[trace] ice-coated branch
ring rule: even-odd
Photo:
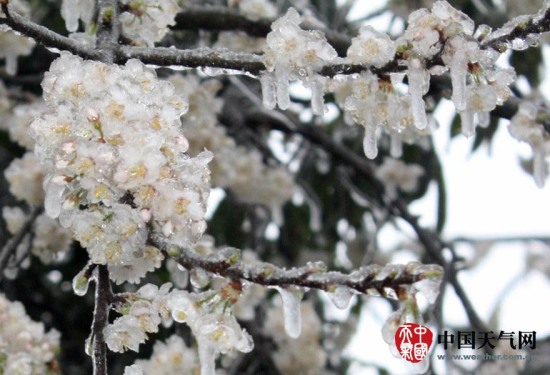
[[[2,4],[2,10],[7,17],[0,17],[0,24],[4,24],[16,31],[28,37],[32,38],[37,42],[47,47],[61,50],[65,50],[87,59],[100,60],[102,55],[97,51],[91,48],[87,47],[76,41],[61,35],[43,26],[37,24],[15,12],[9,4]]]
[[[104,334],[104,330],[108,323],[108,318],[112,297],[111,286],[107,266],[103,265],[99,265],[97,269],[95,298],[94,319],[92,325],[91,341],[93,360],[93,375],[107,375],[107,348]]]
[[[517,17],[509,21],[499,29],[494,31],[491,35],[482,42],[481,46],[485,48],[492,48],[498,51],[504,51],[511,46],[513,48],[524,49],[531,45],[538,44],[538,39],[541,33],[550,32],[550,3],[546,2],[543,8],[535,15]]]
[[[152,233],[148,236],[151,243],[176,260],[182,266],[188,269],[195,269],[199,268],[226,278],[237,281],[242,280],[265,286],[275,286],[282,287],[295,286],[332,292],[339,287],[345,287],[362,294],[390,296],[393,292],[398,299],[403,289],[423,280],[440,280],[443,275],[443,268],[436,265],[423,265],[416,263],[404,267],[391,265],[384,267],[375,265],[363,267],[349,274],[345,274],[338,272],[327,272],[324,265],[320,263],[312,263],[303,267],[287,269],[277,267],[269,263],[257,263],[249,265],[241,263],[239,250],[230,248],[219,254],[211,256],[204,256],[190,250],[171,244],[161,235]]]
[[[31,229],[37,217],[43,212],[43,208],[35,208],[30,214],[25,222],[22,226],[18,233],[13,236],[4,246],[0,252],[0,282],[4,276],[4,271],[10,259],[17,249],[19,245],[23,240],[31,231]]]
[[[231,70],[256,75],[265,69],[261,56],[252,54],[242,53],[236,53],[228,51],[208,48],[204,48],[189,50],[183,50],[161,47],[155,48],[135,47],[125,46],[120,48],[116,57],[115,62],[121,64],[125,62],[129,59],[137,59],[146,64],[150,64],[160,66],[175,66],[191,68],[211,68],[216,70],[212,73],[224,73],[224,70]]]

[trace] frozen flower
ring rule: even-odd
[[[2,215],[7,227],[8,232],[13,235],[19,232],[23,226],[26,220],[26,215],[23,210],[19,207],[8,207],[6,206],[2,208]]]
[[[52,219],[46,215],[42,214],[37,217],[34,227],[34,235],[32,239],[32,244],[31,248],[32,254],[38,257],[45,264],[51,263],[54,259],[58,259],[62,254],[69,250],[73,240],[70,231],[60,226],[56,220]]]
[[[174,93],[174,88],[170,83],[158,80],[153,72],[136,60],[129,61],[124,67],[83,60],[64,52],[52,65],[43,82],[44,95],[50,109],[31,124],[31,130],[36,142],[35,151],[46,169],[45,188],[45,209],[51,217],[59,217],[62,225],[72,231],[74,236],[87,249],[94,263],[109,265],[113,281],[119,283],[126,281],[136,282],[148,272],[159,266],[163,257],[158,249],[144,246],[147,235],[146,224],[166,236],[170,242],[183,246],[190,246],[199,239],[207,226],[204,218],[206,201],[209,191],[209,173],[207,165],[213,156],[208,152],[203,152],[192,158],[186,155],[189,145],[180,128],[180,117],[188,105]]]
[[[394,57],[396,50],[395,45],[388,35],[377,31],[372,26],[369,25],[361,27],[358,36],[352,39],[352,43],[347,52],[347,55],[351,62],[357,64],[363,64],[368,66],[381,67],[390,61]]]
[[[240,0],[238,4],[240,12],[245,15],[251,19],[256,20],[263,18],[274,18],[277,14],[277,9],[272,3],[267,0]]]
[[[14,141],[26,149],[31,150],[34,148],[34,141],[29,132],[30,123],[36,118],[40,116],[47,108],[46,104],[42,99],[38,99],[33,102],[28,104],[19,104],[14,107],[10,116],[6,119],[6,123],[10,137]]]
[[[39,161],[32,152],[28,152],[20,159],[14,159],[8,168],[3,172],[10,185],[10,192],[17,198],[26,202],[30,205],[37,206],[41,206],[44,201],[44,190],[42,186],[44,175],[44,170]]]
[[[517,112],[512,118],[508,129],[511,135],[518,140],[527,143],[531,146],[533,153],[533,173],[536,184],[540,188],[544,187],[547,172],[546,157],[550,151],[550,138],[542,125],[538,120],[538,109],[536,105],[526,101],[521,103]]]
[[[87,27],[92,21],[94,13],[95,1],[91,0],[63,0],[61,7],[61,15],[64,19],[67,30],[71,32],[76,32],[78,28],[78,23],[81,19]]]
[[[111,351],[118,352],[123,352],[129,349],[138,352],[139,346],[140,344],[144,343],[147,337],[145,332],[139,327],[139,321],[136,317],[129,315],[125,315],[118,318],[112,323],[107,326],[104,331],[105,337],[105,341]]]
[[[57,367],[55,356],[59,348],[60,334],[55,330],[51,330],[46,332],[43,324],[30,319],[21,303],[9,301],[5,296],[0,294],[0,351],[2,359],[0,362],[0,372],[7,374],[35,374],[58,373],[52,369]]]
[[[401,161],[391,158],[385,158],[382,164],[378,168],[375,173],[376,177],[386,184],[389,189],[394,192],[398,188],[405,192],[414,192],[417,187],[419,178],[424,174],[423,168],[416,164],[408,165]]]
[[[175,24],[175,16],[181,10],[176,0],[125,0],[121,2],[123,11],[120,15],[123,34],[137,43],[151,47],[163,38],[169,30],[168,27]]]
[[[165,342],[159,341],[155,343],[151,357],[147,360],[137,360],[135,363],[141,367],[144,375],[157,375],[160,368],[164,375],[199,374],[200,370],[197,353],[186,345],[181,337],[174,335],[168,338]]]
[[[280,109],[287,109],[290,104],[288,89],[290,80],[298,79],[312,88],[312,109],[314,114],[322,115],[324,111],[323,97],[325,78],[316,73],[327,63],[337,59],[337,54],[333,47],[328,43],[324,34],[319,31],[305,31],[300,28],[301,17],[294,8],[289,8],[286,14],[272,24],[272,31],[266,36],[266,47],[264,51],[264,58],[267,71],[261,77],[262,88],[264,103],[268,108],[274,108],[275,98]]]
[[[141,366],[137,365],[133,365],[129,366],[126,366],[125,368],[124,375],[143,375],[143,371]]]

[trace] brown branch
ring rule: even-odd
[[[97,265],[97,272],[95,299],[94,318],[92,324],[92,329],[93,363],[93,375],[107,375],[107,348],[104,334],[104,330],[108,323],[109,310],[112,300],[112,293],[107,266],[103,265]]]
[[[389,296],[387,290],[388,288],[394,291],[398,297],[402,289],[424,279],[440,279],[443,275],[443,269],[433,265],[418,265],[418,268],[412,267],[401,267],[398,272],[388,272],[393,266],[382,267],[374,265],[363,267],[350,274],[345,274],[338,272],[327,272],[315,265],[289,269],[279,268],[269,263],[256,263],[252,265],[245,265],[240,262],[240,252],[236,249],[226,249],[226,256],[217,254],[210,257],[201,255],[195,252],[169,243],[163,236],[151,233],[148,240],[166,255],[177,254],[174,258],[180,265],[188,269],[200,268],[235,281],[242,280],[265,286],[296,286],[332,292],[337,286],[344,286],[362,294]]]

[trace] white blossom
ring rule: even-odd
[[[369,25],[361,27],[358,36],[352,39],[352,43],[347,52],[347,56],[353,64],[363,64],[368,66],[372,66],[380,68],[390,61],[394,57],[396,50],[394,43],[387,34],[379,32]]]

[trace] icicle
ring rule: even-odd
[[[276,87],[274,79],[273,74],[268,72],[266,72],[260,75],[260,80],[262,91],[263,104],[266,108],[270,109],[274,109],[276,105],[277,101],[277,96]]]
[[[423,97],[425,83],[424,80],[424,69],[421,63],[418,59],[410,59],[408,69],[409,91],[411,95],[411,106],[415,127],[418,129],[425,129],[427,125],[427,119]]]
[[[285,69],[279,69],[275,71],[276,83],[277,102],[280,109],[285,110],[290,106],[289,87],[289,72]]]
[[[327,293],[328,296],[337,308],[343,310],[348,307],[352,297],[353,297],[353,293],[351,289],[347,287],[343,286],[336,286],[333,291]]]
[[[466,88],[467,66],[463,60],[462,54],[460,50],[455,53],[450,70],[452,86],[452,100],[454,104],[457,111],[462,111],[466,109]]]
[[[323,77],[316,77],[312,80],[311,85],[312,95],[311,99],[312,111],[314,115],[318,115],[320,116],[324,115],[325,110],[324,103],[324,82]]]
[[[543,188],[545,184],[546,174],[546,168],[545,153],[543,148],[544,147],[540,146],[533,149],[533,173],[536,184],[538,188]]]
[[[364,152],[367,158],[372,159],[376,157],[378,153],[377,144],[376,132],[377,128],[373,125],[366,125],[365,128],[365,133],[363,142],[363,146]]]
[[[490,122],[490,113],[488,112],[477,112],[476,115],[479,126],[483,128],[487,128],[489,126]]]
[[[401,133],[397,131],[392,131],[390,135],[390,153],[393,158],[400,158],[402,155],[403,150]]]
[[[299,288],[293,287],[285,288],[277,287],[276,289],[280,292],[283,305],[284,321],[285,330],[288,335],[293,338],[299,337],[301,332],[301,320],[300,303],[304,293]]]
[[[7,74],[12,76],[16,74],[17,72],[17,65],[18,67],[17,60],[17,56],[15,55],[8,55],[5,57],[6,61],[6,72]]]
[[[55,182],[50,181],[47,186],[45,196],[45,201],[44,205],[46,214],[52,218],[57,218],[61,212],[62,202],[62,197],[66,187]]]
[[[463,111],[465,112],[460,112],[460,114],[462,125],[462,134],[466,137],[468,138],[474,135],[475,133],[474,112],[470,111]]]
[[[199,359],[201,367],[201,375],[215,375],[215,352],[214,348],[209,345],[206,341],[199,338],[197,338],[198,344],[198,349]]]

